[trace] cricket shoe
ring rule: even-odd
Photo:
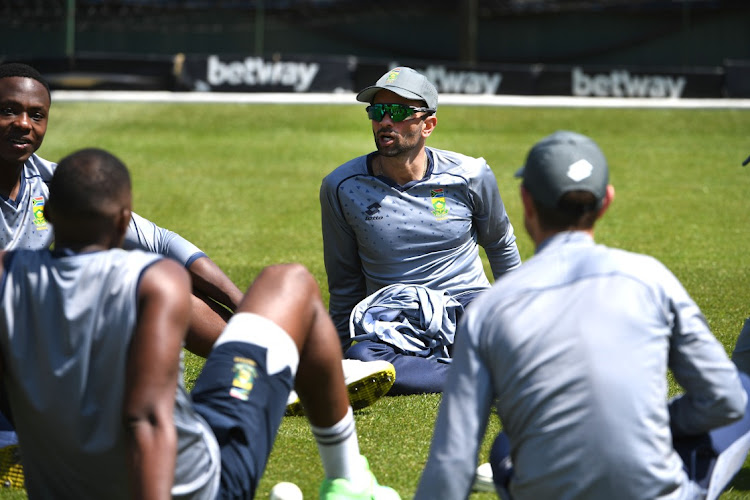
[[[490,463],[483,463],[477,467],[474,480],[472,487],[472,491],[479,492],[494,492],[496,491],[493,479],[493,472]]]
[[[351,405],[354,411],[370,406],[387,393],[395,381],[396,375],[394,366],[390,362],[379,360],[367,362],[353,359],[342,359],[343,372]],[[292,389],[287,402],[286,415],[304,415],[304,410],[296,392]]]
[[[21,462],[20,447],[16,444],[4,447],[0,449],[0,487],[10,489],[23,489],[25,486],[24,471]]]
[[[350,480],[342,478],[330,479],[324,480],[320,487],[319,494],[320,500],[401,500],[400,495],[392,488],[378,484],[374,475],[370,470],[367,460],[363,455],[361,458],[364,469],[362,476],[359,480]]]

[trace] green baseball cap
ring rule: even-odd
[[[425,76],[413,69],[408,67],[397,67],[390,70],[386,73],[377,81],[375,85],[368,87],[359,92],[356,99],[361,102],[372,103],[376,93],[382,90],[389,90],[407,99],[418,100],[423,100],[431,110],[436,111],[438,106],[438,93],[435,87]]]
[[[605,157],[598,145],[590,138],[579,133],[563,130],[554,133],[542,139],[533,146],[528,154],[524,165],[516,172],[515,177],[522,178],[522,183],[535,201],[550,208],[556,208],[561,198],[567,193],[573,191],[587,191],[595,196],[599,207],[606,194],[609,177],[608,165]]]

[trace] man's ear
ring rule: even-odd
[[[609,184],[607,187],[604,199],[602,201],[602,205],[597,216],[597,219],[602,217],[614,199],[615,195],[615,189],[613,185]]]
[[[132,215],[130,208],[123,207],[117,216],[116,224],[117,232],[121,242],[123,241],[129,225]]]
[[[434,130],[437,124],[437,117],[434,113],[423,120],[424,124],[422,128],[422,137],[426,138],[430,136]]]

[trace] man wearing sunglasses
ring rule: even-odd
[[[449,364],[455,325],[462,310],[476,295],[490,286],[479,255],[479,245],[485,248],[494,279],[521,264],[513,229],[500,196],[494,175],[485,160],[425,146],[426,141],[437,125],[438,92],[424,75],[408,67],[395,67],[357,95],[357,101],[368,103],[366,111],[371,122],[376,151],[349,161],[336,169],[323,180],[320,193],[325,263],[330,294],[329,308],[348,358],[370,361],[379,359],[391,362],[396,370],[396,381],[388,394],[441,393]],[[413,336],[414,324],[405,325],[411,317],[393,313],[399,300],[406,309],[417,298],[401,295],[403,287],[387,297],[392,302],[376,304],[373,298],[381,299],[393,286],[416,287],[419,297],[426,297],[433,315],[430,327],[443,321],[432,337]],[[359,323],[350,325],[350,317],[381,319],[388,318],[357,338],[351,347],[353,332],[359,333]],[[424,307],[414,315],[425,320]]]

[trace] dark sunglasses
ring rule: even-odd
[[[413,115],[417,112],[429,112],[430,114],[435,111],[426,107],[418,107],[401,104],[375,104],[367,107],[366,109],[369,119],[381,122],[386,113],[391,117],[392,121],[396,122],[400,122]]]

